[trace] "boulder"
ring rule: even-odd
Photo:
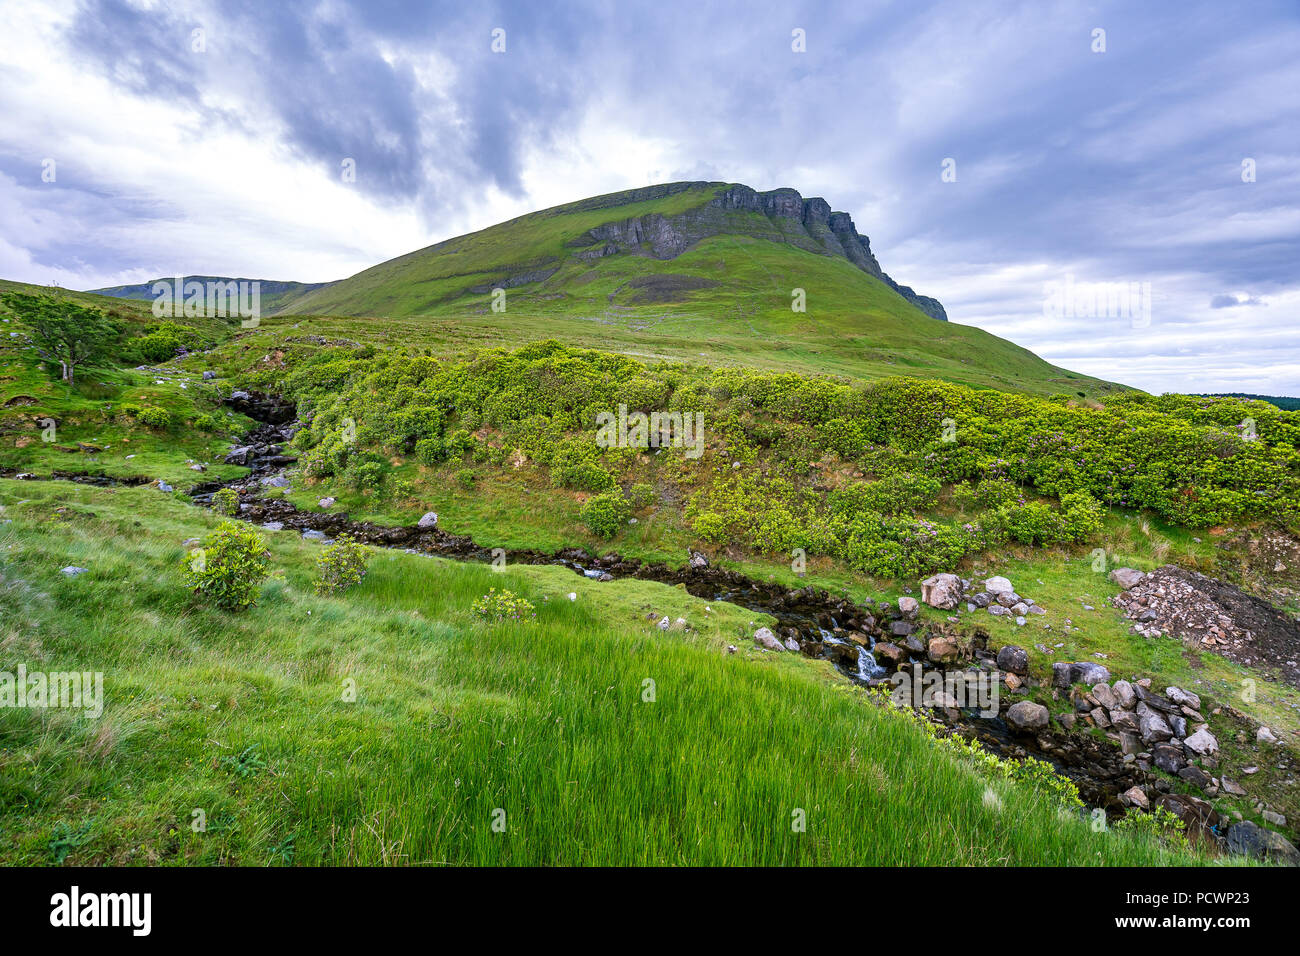
[[[952,641],[946,638],[934,638],[929,641],[927,648],[927,655],[932,662],[939,663],[949,663],[957,660],[959,653],[958,646]]]
[[[915,598],[908,596],[899,597],[897,604],[898,608],[904,619],[909,621],[915,620],[918,614],[919,607],[919,603]]]
[[[757,630],[752,637],[755,643],[764,648],[774,651],[782,652],[786,649],[783,644],[770,629],[766,627],[762,627]]]
[[[1177,705],[1190,707],[1195,710],[1200,710],[1202,701],[1199,696],[1193,693],[1185,691],[1176,686],[1166,687],[1166,696]]]
[[[1112,687],[1120,708],[1131,709],[1135,707],[1137,702],[1136,692],[1131,684],[1127,681],[1123,680],[1115,681]]]
[[[908,656],[907,651],[897,645],[887,642],[879,642],[874,649],[874,655],[877,660],[897,665],[905,661]]]
[[[1108,576],[1110,580],[1117,584],[1125,590],[1129,590],[1143,580],[1146,576],[1144,573],[1131,568],[1118,568],[1111,571]]]
[[[709,567],[709,561],[705,555],[697,551],[693,550],[689,552],[688,567],[695,569],[703,569]]]
[[[1092,686],[1092,694],[1100,706],[1105,707],[1108,711],[1117,708],[1117,700],[1115,695],[1110,686],[1105,683],[1098,683]]]
[[[1170,774],[1177,774],[1183,767],[1187,766],[1187,761],[1180,747],[1169,744],[1158,744],[1152,749],[1153,761],[1156,767]]]
[[[438,516],[436,512],[429,511],[424,514],[417,523],[417,527],[422,530],[431,530],[437,527]]]
[[[1109,681],[1111,676],[1108,668],[1093,662],[1073,662],[1070,666],[1070,677],[1071,683],[1084,683],[1090,685]]]
[[[1024,649],[1015,645],[1006,645],[999,650],[996,661],[1000,670],[1023,676],[1028,673],[1028,655]]]
[[[320,499],[318,502],[318,506],[323,509],[327,509],[331,507],[336,503],[336,499],[333,497],[326,497]]]
[[[1207,728],[1202,728],[1185,740],[1185,747],[1202,756],[1207,756],[1217,752],[1219,748],[1218,741]]]
[[[1000,576],[995,576],[988,579],[984,582],[984,590],[992,594],[999,594],[1013,592],[1014,589],[1011,583],[1007,578]]]
[[[1023,700],[1011,705],[1006,714],[1006,723],[1014,730],[1021,732],[1033,732],[1046,728],[1049,721],[1049,713],[1046,707],[1032,701]]]
[[[1053,662],[1052,667],[1052,686],[1059,690],[1068,690],[1071,685],[1071,664],[1067,662]]]
[[[1249,820],[1232,825],[1227,834],[1227,844],[1230,852],[1270,862],[1291,866],[1300,866],[1300,851],[1284,837],[1274,831],[1263,828]]]
[[[1256,733],[1256,743],[1276,744],[1280,741],[1267,726],[1261,725]]]
[[[1159,712],[1148,709],[1145,713],[1138,716],[1140,735],[1145,742],[1150,743],[1167,741],[1173,737],[1173,732],[1164,718]]]
[[[921,600],[929,606],[941,609],[951,610],[957,607],[962,591],[962,581],[957,575],[949,573],[941,573],[928,578],[921,583],[922,592]]]
[[[1136,807],[1140,809],[1145,810],[1149,808],[1149,802],[1146,794],[1140,787],[1135,785],[1120,795],[1121,801],[1127,805]]]

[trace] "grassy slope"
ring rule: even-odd
[[[842,259],[819,255],[760,236],[779,236],[769,219],[758,213],[730,213],[733,233],[706,238],[673,260],[623,254],[588,262],[574,259],[563,243],[602,223],[658,212],[671,216],[711,200],[715,185],[664,198],[596,210],[580,204],[538,212],[394,259],[298,299],[288,307],[294,315],[384,316],[383,333],[417,345],[516,344],[547,337],[639,355],[845,375],[869,379],[895,374],[918,374],[972,385],[1038,393],[1103,394],[1119,386],[1052,366],[1020,347],[973,327],[930,320],[878,280]],[[673,294],[668,301],[649,301],[635,281],[654,276],[679,276],[716,282],[715,286]],[[560,270],[547,279],[507,290],[505,314],[490,311],[490,295],[468,290],[497,284],[509,276],[558,265]],[[316,320],[308,324],[319,331],[364,336],[367,323]],[[806,290],[807,313],[791,312],[794,288]]]
[[[149,489],[98,489],[0,480],[0,498],[12,523],[0,526],[0,665],[104,671],[107,706],[99,721],[28,710],[0,709],[0,862],[50,863],[64,850],[70,863],[743,864],[1152,864],[1187,861],[1148,843],[1061,816],[1031,791],[991,781],[931,743],[913,724],[871,706],[820,663],[790,655],[725,654],[723,645],[751,627],[752,615],[721,605],[707,607],[677,589],[641,582],[600,585],[556,568],[489,569],[386,551],[361,586],[340,600],[311,594],[309,568],[320,547],[287,533],[266,536],[281,576],[266,585],[260,604],[243,616],[224,615],[194,602],[178,584],[183,540],[213,526],[213,516]],[[468,614],[472,598],[502,584],[530,598],[540,608],[536,624],[488,627]],[[697,631],[660,634],[645,620],[647,610],[688,618]],[[195,807],[207,813],[207,833],[189,828]],[[340,700],[346,678],[356,680],[357,702]],[[67,563],[92,569],[76,579],[58,573]],[[807,832],[791,830],[794,810],[806,811]],[[491,829],[497,807],[506,811],[506,833]],[[653,703],[643,699],[647,678],[656,684]]]

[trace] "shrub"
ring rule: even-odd
[[[158,430],[165,431],[171,429],[174,423],[174,416],[170,411],[154,406],[147,406],[140,409],[136,417],[137,421],[144,426]]]
[[[557,469],[554,476],[555,483],[562,487],[585,491],[599,492],[609,490],[615,483],[614,477],[608,470],[593,462],[580,462]]]
[[[648,483],[637,483],[632,485],[629,491],[629,503],[635,511],[646,507],[656,500],[656,495],[653,486]]]
[[[433,466],[447,459],[447,449],[442,439],[437,437],[418,440],[415,447],[415,455],[422,464]]]
[[[317,561],[316,570],[315,590],[317,594],[339,593],[360,582],[366,574],[366,568],[370,550],[346,532],[339,535],[335,543],[326,549]]]
[[[200,431],[211,432],[215,432],[221,430],[224,424],[218,417],[210,414],[201,414],[195,417],[193,424],[194,428]]]
[[[202,547],[187,554],[183,564],[186,583],[193,591],[218,607],[228,611],[240,611],[254,604],[261,584],[269,574],[269,556],[262,536],[241,524],[226,521],[204,539]]]
[[[631,515],[631,506],[619,488],[615,488],[591,498],[582,507],[580,515],[582,522],[596,535],[607,538],[611,537],[621,529]]]
[[[487,594],[482,596],[473,603],[472,610],[478,617],[489,623],[501,623],[508,620],[519,621],[535,620],[536,615],[535,608],[529,601],[504,588],[500,591],[492,587]]]
[[[1175,814],[1163,807],[1155,807],[1150,812],[1131,808],[1112,826],[1116,832],[1140,834],[1160,840],[1175,850],[1187,849],[1188,843],[1184,821]]]
[[[212,498],[212,506],[214,511],[227,516],[233,516],[238,513],[240,504],[238,494],[233,488],[223,488],[215,492]]]
[[[468,489],[472,489],[476,486],[477,478],[475,472],[471,469],[468,468],[457,471],[455,476],[458,483],[462,488]]]

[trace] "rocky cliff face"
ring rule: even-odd
[[[709,235],[741,232],[774,241],[785,242],[815,253],[841,257],[880,280],[928,316],[947,322],[946,312],[940,302],[897,283],[881,269],[866,236],[859,235],[848,213],[834,211],[823,198],[804,198],[796,190],[785,187],[761,193],[745,185],[721,186],[716,197],[704,206],[672,217],[657,213],[604,223],[568,243],[580,258],[592,259],[618,253],[648,254],[661,259],[672,259]],[[635,190],[617,197],[602,197],[609,206],[669,196],[705,183],[675,183]],[[767,222],[749,220],[739,230],[734,216],[736,212],[760,213]]]

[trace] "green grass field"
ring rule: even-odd
[[[935,744],[911,722],[871,704],[819,661],[724,650],[750,628],[754,615],[647,582],[596,584],[556,567],[491,569],[396,553],[377,555],[363,584],[339,599],[313,595],[309,571],[320,546],[281,532],[266,535],[277,573],[252,611],[234,616],[199,605],[178,583],[183,541],[214,526],[213,516],[151,489],[98,489],[0,480],[8,524],[0,526],[0,665],[103,671],[107,706],[97,722],[62,712],[0,710],[0,860],[6,863],[409,864],[843,864],[926,865],[1001,864],[1143,865],[1206,862],[1063,815],[1035,791],[994,780]],[[488,626],[469,613],[470,602],[494,586],[512,588],[539,607],[536,623]],[[645,620],[646,609],[686,618],[695,630],[663,634]],[[58,573],[68,563],[91,569],[75,579]],[[191,828],[196,808],[206,816],[206,833]],[[355,681],[356,702],[343,701],[348,680]]]

